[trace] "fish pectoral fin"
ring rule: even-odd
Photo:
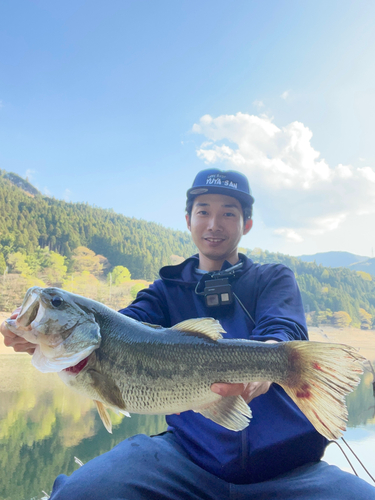
[[[129,417],[131,417],[130,413],[125,410],[119,410],[119,412],[127,417],[131,418]]]
[[[100,417],[107,431],[112,434],[112,423],[109,415],[103,403],[99,402],[101,401],[94,400],[95,403]]]
[[[196,318],[192,319],[186,320],[175,325],[171,329],[186,333],[188,333],[192,335],[203,336],[215,341],[219,339],[223,338],[221,334],[226,333],[219,322],[213,318]]]
[[[228,397],[223,397],[217,402],[204,409],[194,410],[197,413],[199,413],[218,424],[232,431],[240,431],[244,429],[249,425],[249,420],[253,417],[249,407],[241,396],[230,396]]]
[[[113,380],[107,376],[95,370],[91,369],[86,372],[90,375],[92,384],[97,392],[105,402],[107,402],[109,406],[114,406],[121,410],[126,410],[126,406],[119,388]]]

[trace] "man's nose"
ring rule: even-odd
[[[217,231],[222,229],[220,217],[216,216],[211,216],[209,220],[208,227],[211,231]]]

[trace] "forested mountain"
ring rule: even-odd
[[[161,266],[178,262],[196,252],[189,234],[164,228],[160,225],[123,216],[107,210],[81,203],[70,203],[43,196],[28,182],[16,175],[0,171],[0,274],[0,310],[9,311],[20,304],[27,288],[31,286],[55,286],[99,300],[116,309],[126,306],[135,296],[137,292],[156,277]],[[370,274],[369,265],[356,272],[344,267],[337,268],[320,266],[315,262],[303,262],[298,258],[256,249],[252,250],[242,249],[255,262],[285,264],[295,272],[300,287],[309,324],[317,325],[327,323],[338,326],[351,325],[366,328],[375,328],[375,278]]]
[[[316,325],[327,323],[339,326],[351,325],[365,328],[375,327],[375,279],[371,274],[362,271],[356,272],[344,267],[336,268],[329,268],[318,265],[314,262],[304,262],[295,257],[255,249],[246,251],[247,256],[256,262],[265,263],[281,263],[291,268],[295,274],[300,288],[304,305],[310,324]]]
[[[19,251],[31,254],[39,248],[47,247],[53,251],[70,258],[73,250],[79,246],[87,247],[96,253],[105,256],[112,267],[121,265],[129,269],[134,279],[140,278],[150,280],[156,277],[161,266],[171,263],[171,255],[187,257],[196,251],[189,234],[164,228],[158,224],[126,217],[112,211],[90,206],[83,203],[70,203],[41,195],[35,188],[17,175],[0,171],[0,254],[6,259],[9,254]]]

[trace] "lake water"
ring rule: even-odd
[[[79,467],[75,461],[76,456],[84,463],[94,457],[107,451],[124,439],[137,433],[156,434],[166,429],[163,416],[146,416],[118,417],[111,412],[113,424],[113,435],[108,434],[99,418],[92,402],[77,395],[64,386],[56,374],[42,374],[32,367],[29,356],[20,354],[0,354],[0,500],[21,500],[40,499],[44,496],[42,491],[50,492],[55,478],[60,473],[70,474]],[[349,414],[349,427],[344,437],[373,476],[375,476],[374,452],[375,448],[375,402],[372,390],[372,374],[365,373],[361,385],[347,399]],[[350,471],[350,467],[337,445],[331,444],[327,449],[325,458],[328,462]],[[374,484],[366,474],[343,442],[339,440],[360,476]]]

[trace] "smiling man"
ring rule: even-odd
[[[137,435],[122,442],[109,452],[90,461],[70,476],[60,475],[55,482],[50,500],[107,499],[140,500],[144,499],[171,500],[193,499],[218,500],[241,500],[306,499],[375,500],[375,489],[363,480],[321,461],[327,443],[279,386],[268,382],[247,384],[214,384],[211,389],[224,397],[241,395],[250,406],[253,416],[249,426],[240,432],[231,431],[192,411],[167,416],[168,431],[158,436]],[[266,342],[308,340],[302,301],[293,273],[283,265],[270,264],[264,265],[255,264],[244,255],[238,253],[240,238],[251,230],[253,198],[246,177],[237,172],[209,169],[199,173],[187,193],[186,216],[187,225],[199,252],[176,266],[168,266],[160,269],[160,278],[147,289],[141,291],[134,302],[119,312],[138,320],[168,328],[190,318],[213,317],[219,320],[226,332],[225,338],[240,338]],[[14,345],[15,349],[32,352],[34,346],[21,344],[2,324],[6,345]]]
[[[234,265],[238,260],[238,245],[242,235],[247,234],[250,230],[252,226],[252,219],[248,219],[244,220],[243,214],[243,210],[239,201],[228,195],[206,194],[197,196],[193,204],[192,210],[186,215],[187,225],[190,231],[194,242],[199,249],[199,268],[208,271],[214,271],[220,269],[225,260]]]

